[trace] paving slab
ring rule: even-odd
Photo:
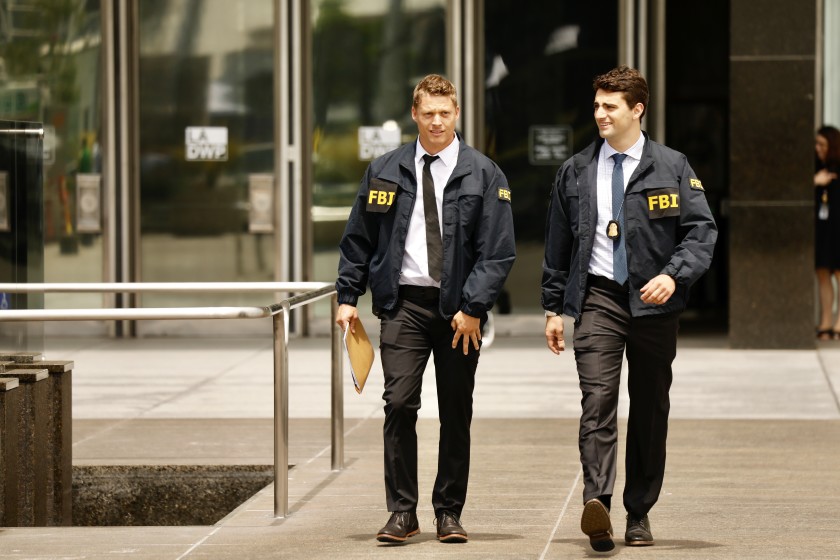
[[[381,371],[375,369],[364,395],[356,395],[348,382],[345,387],[345,470],[331,472],[329,445],[329,343],[327,339],[293,340],[290,355],[290,442],[289,517],[274,519],[271,484],[215,525],[196,527],[83,527],[0,529],[0,558],[140,558],[144,559],[339,558],[507,558],[536,559],[609,557],[681,559],[805,559],[840,558],[840,518],[836,505],[840,497],[840,343],[824,343],[813,351],[731,351],[721,337],[683,337],[675,365],[667,470],[661,499],[650,515],[657,545],[640,549],[623,546],[624,515],[618,499],[612,516],[618,542],[610,554],[593,553],[579,529],[582,487],[577,445],[577,420],[580,399],[572,352],[552,357],[538,336],[500,338],[482,354],[476,387],[470,491],[463,519],[472,541],[465,545],[442,545],[433,536],[431,493],[436,463],[438,422],[434,384],[428,374],[418,426],[421,534],[404,545],[382,545],[372,535],[386,520],[383,485]],[[74,461],[79,465],[140,464],[269,464],[272,458],[271,344],[262,340],[196,340],[158,339],[133,341],[53,339],[46,358],[74,360]],[[622,396],[619,415],[625,418],[627,402]],[[619,470],[616,491],[623,487],[623,473]]]
[[[289,472],[290,514],[285,520],[273,518],[273,488],[269,486],[215,526],[195,527],[6,529],[0,532],[0,558],[324,558],[372,558],[398,555],[402,558],[582,558],[596,556],[579,530],[582,488],[576,445],[577,422],[570,419],[479,419],[473,429],[473,465],[468,502],[462,519],[472,538],[467,545],[443,545],[435,540],[431,499],[436,453],[436,421],[420,420],[420,503],[418,510],[423,533],[402,546],[382,545],[372,537],[385,520],[380,419],[367,419],[353,426],[346,443],[346,469],[332,473],[328,453],[300,462]],[[619,540],[615,551],[605,556],[722,559],[747,558],[837,558],[840,547],[835,504],[840,497],[840,448],[825,443],[840,441],[840,420],[700,420],[682,419],[671,422],[668,466],[661,499],[650,515],[657,546],[643,549],[627,548]],[[297,428],[300,435],[320,433],[324,422],[307,420]],[[623,512],[617,503],[612,519],[619,539],[623,530]],[[619,473],[616,488],[620,494],[624,477]],[[785,528],[785,539],[778,538],[780,525]]]

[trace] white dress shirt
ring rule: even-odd
[[[588,273],[613,279],[613,240],[607,237],[607,228],[609,223],[613,218],[612,191],[612,175],[614,167],[614,161],[611,156],[618,152],[605,141],[599,153],[597,172],[597,218],[592,255],[590,260]],[[625,192],[630,178],[640,162],[645,140],[644,134],[640,134],[638,141],[626,151],[622,152],[627,156],[624,160],[622,166]],[[626,235],[623,230],[620,235]],[[625,211],[621,210],[623,216]]]
[[[407,285],[440,287],[440,283],[433,280],[429,274],[428,263],[426,233],[426,224],[423,193],[423,170],[425,163],[423,156],[429,153],[420,145],[419,137],[416,143],[415,166],[417,185],[414,208],[410,217],[406,239],[399,284]],[[438,215],[442,235],[443,216],[442,211],[443,191],[457,163],[460,142],[456,135],[454,139],[445,149],[435,154],[440,157],[429,166],[434,184]]]

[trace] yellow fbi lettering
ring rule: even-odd
[[[505,200],[509,202],[511,201],[511,193],[509,189],[498,188],[498,198],[502,200]]]
[[[389,206],[393,203],[396,192],[390,191],[392,192],[386,191],[370,190],[368,198],[368,204],[375,204],[381,206]]]
[[[679,206],[678,194],[674,193],[675,194],[667,194],[653,195],[648,197],[649,210],[652,211],[658,208],[662,210],[670,208],[678,208]]]
[[[648,204],[648,215],[650,219],[656,219],[670,217],[675,217],[680,215],[680,202],[678,188],[664,188],[647,192],[646,196]]]

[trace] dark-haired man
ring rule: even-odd
[[[574,349],[582,395],[579,442],[584,478],[584,508],[580,525],[596,552],[613,550],[610,510],[616,470],[618,392],[623,355],[627,354],[630,407],[627,429],[623,504],[627,512],[625,543],[632,546],[654,545],[648,514],[658,498],[664,477],[672,361],[675,357],[679,314],[686,306],[689,288],[710,266],[717,230],[701,184],[683,154],[652,141],[640,128],[650,98],[646,81],[637,70],[622,66],[595,78],[594,116],[601,138],[567,161],[558,171],[552,191],[547,222],[541,300],[546,313],[546,339],[550,350],[558,355],[565,347],[562,314],[574,318]]]
[[[418,139],[374,160],[366,170],[340,245],[339,277],[336,283],[339,305],[337,324],[352,331],[358,316],[356,302],[370,284],[375,313],[381,320],[380,350],[385,382],[385,412],[384,435],[386,502],[392,516],[375,537],[382,542],[401,542],[420,532],[416,511],[418,501],[416,424],[423,374],[430,355],[434,354],[440,424],[438,469],[432,497],[438,539],[442,542],[466,542],[469,537],[459,521],[466,497],[469,471],[472,398],[483,322],[501,290],[515,258],[511,195],[504,173],[489,159],[464,143],[454,130],[459,113],[455,86],[440,75],[428,75],[415,88],[411,114],[418,127]]]

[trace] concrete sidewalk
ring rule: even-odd
[[[419,424],[421,534],[402,546],[380,545],[372,536],[385,521],[382,457],[381,369],[374,369],[364,395],[356,395],[348,381],[345,386],[345,470],[331,473],[329,446],[329,340],[323,339],[293,340],[290,353],[290,515],[285,519],[273,519],[273,489],[270,485],[212,527],[92,527],[0,529],[0,558],[311,558],[430,557],[543,559],[612,556],[664,558],[840,558],[837,503],[840,498],[840,343],[824,343],[816,351],[733,351],[719,337],[683,337],[675,366],[668,465],[662,496],[650,516],[657,546],[639,549],[623,547],[624,512],[617,506],[612,515],[619,546],[608,555],[593,553],[579,527],[582,487],[577,447],[578,387],[571,351],[555,358],[536,337],[500,337],[482,355],[477,379],[470,496],[462,519],[472,539],[465,545],[441,545],[435,538],[430,498],[437,458],[437,415],[433,375],[427,375]],[[50,359],[74,359],[74,463],[78,465],[137,464],[270,464],[272,460],[271,340],[145,339],[140,340],[50,339],[44,353]],[[621,471],[615,493],[624,486]]]

